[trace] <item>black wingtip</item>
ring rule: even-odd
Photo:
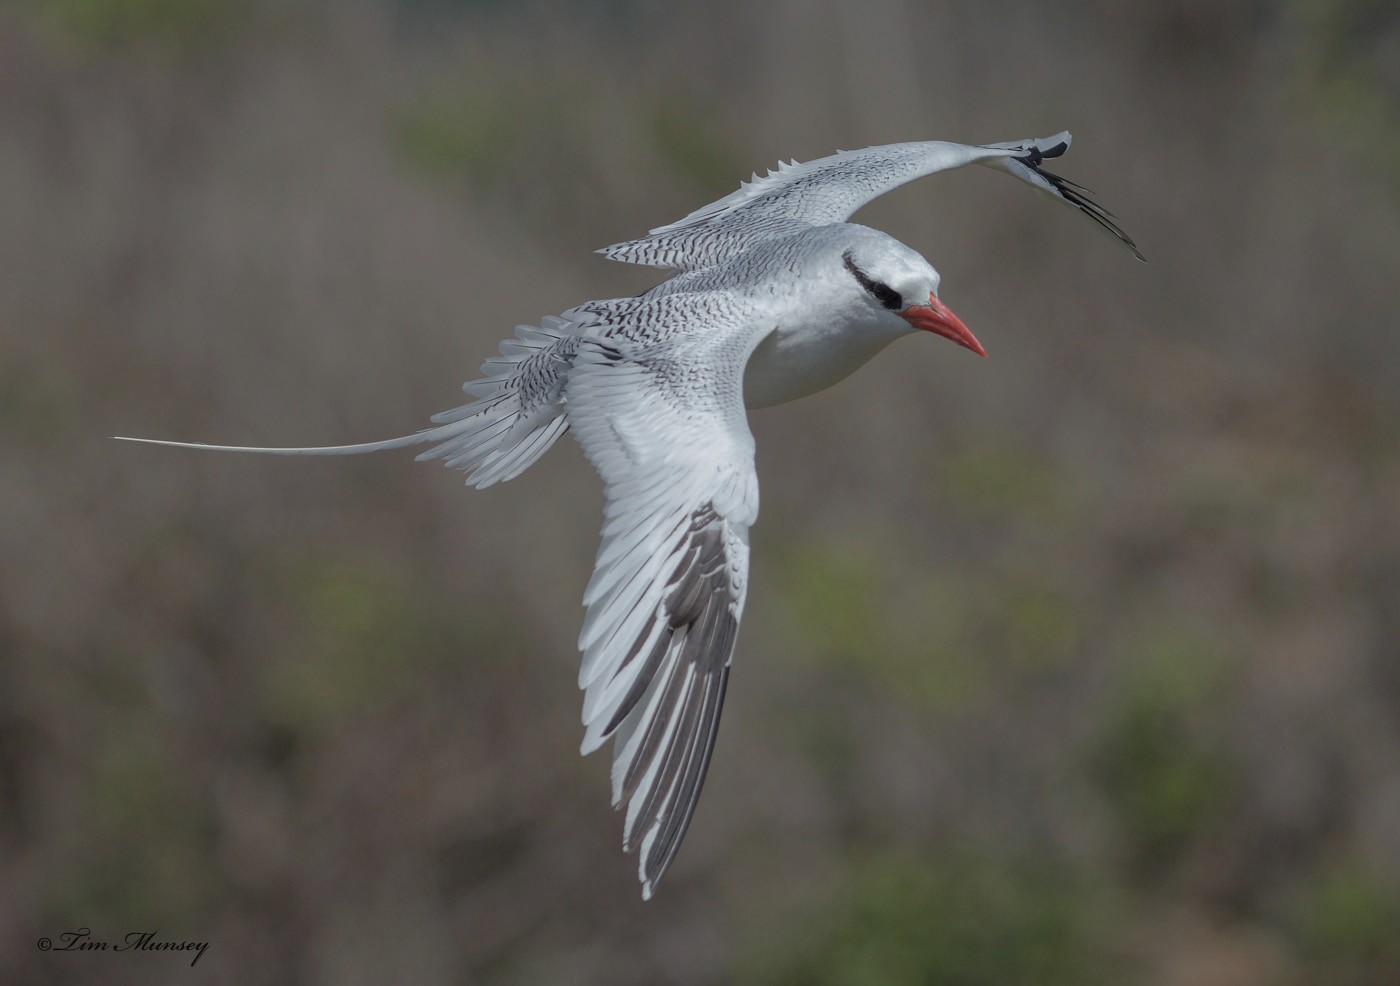
[[[1040,168],[1039,164],[1046,157],[1053,157],[1063,153],[1068,145],[1061,143],[1047,151],[1033,149],[1030,153],[1014,158],[1051,185],[1059,196],[1076,207],[1129,249],[1138,260],[1145,263],[1146,259],[1131,238],[1115,221],[1117,217],[1089,197],[1089,190],[1074,182]]]

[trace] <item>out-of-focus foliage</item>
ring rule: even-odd
[[[804,927],[788,941],[771,942],[753,953],[752,966],[739,981],[767,986],[863,986],[874,983],[897,983],[912,986],[999,986],[1006,983],[1034,983],[1046,986],[1088,986],[1115,981],[1115,959],[1109,946],[1113,927],[1102,889],[1077,878],[1074,871],[1045,862],[935,849],[928,854],[886,855],[853,863],[821,912],[803,915]]]
[[[1173,631],[1144,641],[1145,659],[1110,711],[1096,744],[1095,759],[1103,794],[1128,845],[1135,865],[1153,880],[1213,823],[1219,823],[1237,780],[1231,776],[1232,754],[1217,720],[1224,705],[1222,677],[1230,666],[1208,643]]]
[[[1400,89],[1400,74],[1395,67],[1400,56],[1395,39],[1400,27],[1400,10],[1386,0],[1298,0],[1301,43],[1308,47],[1313,93],[1319,107],[1318,119],[1340,140],[1348,142],[1355,153],[1364,155],[1391,180],[1393,190],[1400,195]],[[1366,148],[1356,141],[1364,133]]]
[[[1322,969],[1335,969],[1333,974],[1353,978],[1365,978],[1382,975],[1400,961],[1400,946],[1395,933],[1400,924],[1400,895],[1392,885],[1378,878],[1371,868],[1354,860],[1322,865],[1304,890],[1297,911],[1298,931],[1307,955]]]
[[[31,5],[54,34],[80,42],[105,47],[123,47],[135,44],[184,47],[206,41],[240,24],[252,8],[249,0],[20,0]]]
[[[516,222],[523,222],[543,236],[572,238],[576,231],[604,222],[608,213],[599,192],[620,177],[607,172],[608,162],[582,152],[598,134],[621,130],[613,136],[647,157],[652,167],[703,198],[724,192],[740,166],[717,126],[695,102],[678,93],[658,98],[648,95],[632,115],[620,115],[586,96],[567,64],[547,60],[522,72],[514,66],[482,68],[476,63],[433,91],[415,95],[394,112],[390,131],[395,148],[414,172],[437,179],[445,189],[467,188]],[[586,250],[601,244],[585,239],[575,249]]]
[[[135,927],[211,941],[196,972],[234,983],[1131,983],[1146,986],[1394,986],[1400,974],[1400,350],[1393,272],[1400,268],[1395,9],[1383,2],[847,4],[238,0],[23,0],[0,7],[0,914],[0,983],[187,983],[193,971],[168,955],[42,955],[31,943],[83,925],[112,940]],[[856,216],[922,250],[943,274],[941,293],[989,347],[985,362],[931,339],[907,339],[831,392],[753,416],[764,510],[753,532],[752,590],[711,776],[684,849],[655,900],[643,906],[609,801],[606,758],[580,760],[575,641],[599,520],[598,481],[568,442],[512,484],[479,493],[405,453],[333,461],[221,457],[108,442],[110,433],[257,444],[319,444],[405,434],[462,398],[456,388],[516,325],[590,298],[636,294],[665,274],[605,262],[588,251],[677,218],[782,159],[913,137],[1007,140],[1069,128],[1076,136],[1062,172],[1095,189],[1152,261],[1140,266],[1075,216],[980,168],[901,188]]]
[[[947,458],[933,481],[938,489],[957,509],[971,515],[982,514],[999,522],[1019,520],[1048,523],[1066,514],[1073,506],[1064,480],[1055,474],[1052,466],[1011,442],[989,440],[959,450]]]

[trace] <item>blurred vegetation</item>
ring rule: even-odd
[[[1396,55],[1393,39],[1400,26],[1400,8],[1388,0],[1296,0],[1304,41],[1309,49],[1313,95],[1321,110],[1318,117],[1336,137],[1349,143],[1354,153],[1364,154],[1374,167],[1387,177],[1395,194],[1400,194],[1400,84],[1394,69]],[[1365,134],[1364,143],[1357,139]]]
[[[758,986],[875,986],[882,983],[915,986],[998,986],[1009,983],[1034,983],[1043,986],[1090,986],[1117,981],[1115,959],[1105,945],[1110,939],[1103,890],[1078,879],[1073,870],[1049,864],[1042,858],[1023,860],[968,851],[884,856],[853,863],[820,912],[803,915],[803,931],[786,941],[766,942],[754,949],[747,970],[737,981]]]
[[[186,48],[204,43],[247,24],[254,0],[20,0],[33,6],[52,32],[61,37],[100,48],[147,47]]]
[[[563,93],[546,93],[533,88],[499,86],[491,88],[472,88],[433,98],[403,112],[395,127],[395,140],[409,162],[427,171],[453,178],[461,177],[488,190],[507,174],[514,159],[523,153],[524,125],[556,126],[569,115],[558,102]]]
[[[1000,521],[1021,519],[1048,525],[1073,513],[1074,502],[1068,484],[1055,472],[1052,464],[1040,459],[1019,443],[1004,439],[982,441],[956,451],[941,464],[934,487],[961,511],[972,516],[985,516]]]
[[[491,634],[480,619],[472,627],[455,628],[429,606],[435,594],[420,592],[387,574],[371,560],[332,559],[292,562],[282,588],[297,619],[297,638],[290,647],[299,657],[267,682],[266,702],[274,721],[298,731],[314,731],[353,721],[373,707],[416,687],[433,662],[460,661],[477,664]]]
[[[1231,768],[1231,754],[1218,719],[1229,699],[1225,690],[1231,661],[1208,641],[1174,628],[1144,641],[1141,661],[1109,711],[1094,748],[1094,767],[1107,803],[1128,846],[1133,864],[1145,880],[1154,880],[1226,813],[1230,794],[1238,785]]]
[[[678,92],[648,101],[637,113],[619,121],[561,65],[532,65],[527,69],[472,63],[449,83],[408,100],[394,112],[390,128],[392,144],[412,171],[436,180],[440,186],[489,200],[496,211],[551,237],[569,237],[575,229],[607,221],[606,191],[618,179],[605,171],[607,164],[581,152],[599,132],[610,133],[653,159],[655,168],[686,184],[700,199],[724,194],[739,168],[738,157],[700,104]],[[577,249],[595,249],[597,242],[580,240]],[[561,225],[559,216],[574,217]]]
[[[651,142],[668,172],[688,181],[701,196],[712,194],[717,197],[732,191],[736,175],[742,172],[741,156],[733,146],[720,125],[708,114],[700,103],[681,92],[671,92],[658,98],[649,120]]]
[[[1297,908],[1297,932],[1308,958],[1339,981],[1380,981],[1400,964],[1400,891],[1380,878],[1374,870],[1357,859],[1331,861],[1319,866],[1307,885]]]
[[[210,819],[202,808],[202,794],[185,784],[167,747],[173,737],[160,734],[160,729],[129,724],[108,730],[86,780],[86,805],[92,829],[102,838],[69,846],[48,887],[44,918],[70,926],[137,925],[170,927],[204,913],[224,888],[205,872],[215,841]]]
[[[806,656],[847,674],[854,685],[871,684],[883,687],[893,697],[937,708],[962,703],[983,678],[977,663],[968,652],[969,604],[953,580],[925,578],[913,584],[895,585],[893,572],[866,548],[809,543],[792,550],[783,560],[784,601],[796,641]]]

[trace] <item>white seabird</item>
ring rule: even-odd
[[[585,755],[613,739],[613,806],[626,805],[624,850],[638,849],[643,898],[649,898],[674,858],[696,806],[713,748],[747,585],[750,528],[758,514],[758,485],[745,409],[783,403],[833,385],[901,336],[927,330],[985,356],[973,334],[939,299],[940,274],[917,252],[880,231],[845,222],[859,207],[898,185],[932,173],[974,163],[1003,170],[1086,215],[1142,259],[1132,241],[1082,188],[1040,167],[1069,148],[1068,132],[1046,139],[979,145],[926,141],[870,147],[780,168],[670,225],[599,251],[614,260],[674,269],[677,274],[639,296],[589,302],[517,332],[463,389],[476,400],[433,417],[434,426],[401,438],[355,445],[302,448],[256,448],[128,439],[182,447],[289,455],[343,455],[433,443],[418,459],[438,459],[466,473],[468,486],[484,487],[516,477],[570,429],[606,485],[605,517],[595,570],[583,597],[587,612],[580,637]]]

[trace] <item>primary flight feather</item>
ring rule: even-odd
[[[758,514],[758,486],[746,409],[786,402],[831,386],[902,335],[928,330],[984,356],[980,342],[938,297],[940,275],[921,255],[882,232],[845,222],[856,209],[898,185],[935,172],[975,163],[1003,170],[1082,212],[1141,259],[1134,243],[1084,189],[1040,167],[1069,148],[1069,133],[1038,140],[975,145],[933,141],[890,144],[783,166],[674,223],[599,251],[614,260],[674,269],[679,273],[637,297],[590,302],[517,331],[464,389],[474,401],[433,417],[434,426],[408,436],[365,444],[303,448],[259,448],[123,439],[183,447],[289,455],[343,455],[431,443],[418,459],[437,459],[466,473],[468,486],[485,487],[518,476],[570,429],[604,482],[606,498],[601,544],[584,599],[587,611],[580,637],[585,755],[613,740],[613,806],[625,806],[624,849],[638,851],[643,898],[649,898],[674,858],[697,805],[712,751],[747,588],[749,531]]]

